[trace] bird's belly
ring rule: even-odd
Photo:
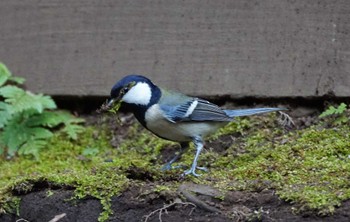
[[[190,141],[195,137],[198,136],[204,137],[215,132],[219,128],[227,124],[226,122],[179,122],[175,123],[171,122],[164,118],[161,110],[157,107],[151,107],[146,113],[145,117],[146,121],[146,125],[149,130],[158,136],[169,140],[181,142]]]

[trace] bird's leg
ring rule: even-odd
[[[179,153],[176,154],[169,162],[165,164],[162,168],[163,172],[165,170],[169,170],[173,169],[172,164],[178,160],[179,159],[180,159],[184,152],[188,149],[189,145],[189,143],[187,142],[182,142],[184,143],[180,143],[180,149]]]
[[[204,144],[202,138],[200,137],[195,137],[193,140],[194,143],[196,148],[196,154],[192,164],[191,168],[183,173],[183,175],[186,175],[191,174],[195,176],[200,176],[200,174],[198,174],[194,171],[197,169],[205,170],[206,172],[206,168],[202,167],[197,167],[197,163],[200,153],[203,148]]]

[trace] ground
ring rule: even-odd
[[[270,190],[264,190],[260,192],[249,192],[233,191],[226,194],[225,201],[219,201],[209,195],[200,195],[196,197],[215,208],[219,211],[217,213],[199,206],[193,206],[184,202],[180,204],[176,204],[170,207],[160,215],[159,210],[150,216],[148,221],[159,221],[160,216],[163,221],[171,222],[184,221],[247,221],[323,221],[349,221],[350,217],[350,201],[343,202],[342,207],[338,208],[333,216],[327,217],[320,217],[311,212],[306,212],[302,214],[296,214],[292,212],[292,205],[281,200]],[[15,221],[20,218],[24,218],[28,221],[49,221],[57,215],[66,214],[60,221],[97,221],[102,208],[98,200],[94,198],[87,198],[77,201],[67,201],[73,195],[73,191],[68,189],[61,189],[49,190],[54,193],[48,197],[47,194],[47,188],[38,188],[38,190],[22,196],[20,208],[21,213],[19,217],[4,215],[0,217],[1,221]],[[175,198],[171,194],[151,195],[140,198],[141,193],[148,188],[142,187],[129,187],[123,194],[112,199],[112,208],[114,213],[108,221],[144,221],[148,215],[152,212],[165,206],[169,199]],[[229,213],[231,217],[224,216]],[[245,217],[250,214],[249,218]]]
[[[350,200],[345,197],[340,199],[341,204],[325,205],[314,207],[313,202],[305,204],[296,193],[291,197],[287,196],[288,192],[283,187],[283,183],[290,183],[286,180],[276,185],[278,180],[266,179],[262,176],[257,179],[247,179],[243,182],[233,179],[223,182],[220,176],[212,175],[222,171],[213,170],[220,167],[212,157],[228,156],[232,155],[237,158],[248,153],[249,148],[239,144],[256,142],[253,140],[242,140],[247,136],[243,131],[251,127],[245,127],[245,122],[241,122],[236,133],[223,134],[209,140],[206,146],[209,151],[203,155],[202,160],[211,171],[205,172],[201,179],[180,176],[181,169],[174,172],[147,170],[148,166],[144,168],[132,163],[124,171],[128,183],[120,192],[112,196],[107,205],[102,199],[95,195],[86,195],[76,199],[76,189],[77,185],[57,183],[42,177],[32,182],[30,189],[25,189],[14,186],[11,191],[13,196],[21,198],[19,204],[13,212],[0,215],[0,221],[53,221],[97,221],[108,205],[112,213],[108,214],[107,221],[211,221],[350,221]],[[108,129],[114,131],[114,136],[109,140],[113,147],[117,149],[130,132],[129,128],[135,124],[132,116],[122,115],[123,126],[118,125],[113,119],[102,120],[109,124]],[[293,130],[303,130],[318,121],[314,111],[303,109],[307,115],[295,115],[294,119],[295,125]],[[175,153],[178,147],[173,144],[167,144],[159,150],[159,160],[150,160],[152,161],[164,163]],[[272,121],[257,118],[255,121],[261,121],[256,125],[266,125],[263,131],[274,136],[273,140],[281,141],[282,146],[289,142],[278,138],[284,131],[274,133],[268,130]],[[89,125],[100,125],[101,117],[96,115],[85,116]],[[253,172],[251,168],[244,168],[247,178],[255,178],[248,174]],[[79,161],[88,161],[85,156],[78,156]],[[267,166],[277,171],[282,166]],[[231,153],[232,143],[238,144]],[[184,156],[185,162],[194,156]],[[236,162],[233,170],[240,170]],[[349,179],[349,172],[344,175]],[[333,183],[329,182],[329,186],[333,186]],[[226,160],[217,159],[218,162]],[[297,138],[303,138],[299,134]],[[120,172],[116,169],[116,175]],[[291,189],[295,188],[293,183]],[[261,136],[259,133],[254,136]],[[241,174],[237,173],[237,178]]]

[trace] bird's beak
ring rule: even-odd
[[[117,96],[119,97],[112,98],[108,101],[107,106],[107,107],[112,108],[113,107],[115,103],[119,103],[121,99],[121,96]]]
[[[114,98],[112,98],[108,101],[107,106],[108,108],[112,108],[114,103],[116,102],[116,99]]]
[[[111,109],[114,108],[115,104],[121,103],[122,95],[118,95],[118,97],[112,98],[108,101],[107,106],[106,104],[107,109]]]
[[[120,107],[121,105],[121,97],[119,96],[115,98],[112,98],[108,100],[104,103],[102,104],[100,109],[97,111],[100,113],[108,111],[111,112],[116,113]]]

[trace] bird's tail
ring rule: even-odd
[[[248,116],[258,114],[270,112],[276,111],[280,111],[287,110],[286,108],[251,108],[253,109],[249,109],[231,110],[224,110],[225,113],[230,117]]]

